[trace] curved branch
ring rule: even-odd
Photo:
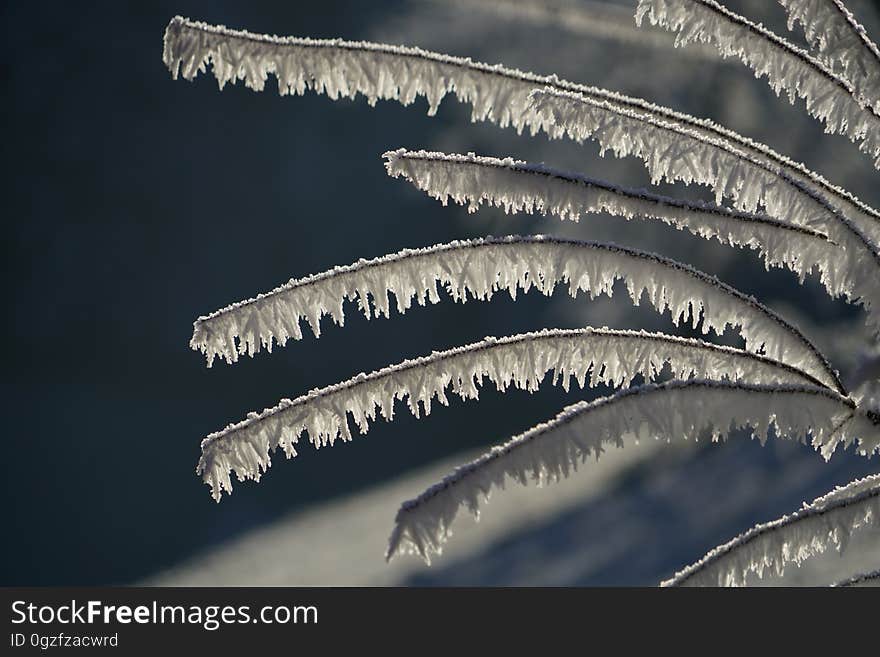
[[[796,384],[821,385],[817,380],[796,368],[740,350],[656,333],[587,328],[571,330],[550,330],[497,339],[488,338],[473,344],[408,361],[311,392],[292,401],[288,400],[209,436],[202,442],[202,453],[197,470],[219,502],[223,489],[231,493],[231,471],[240,479],[257,479],[270,465],[269,453],[281,447],[289,458],[296,455],[295,446],[304,431],[316,448],[333,444],[337,439],[350,440],[349,413],[361,434],[366,433],[378,414],[388,420],[393,420],[395,400],[405,400],[413,416],[428,415],[434,399],[447,406],[446,388],[463,399],[477,399],[485,377],[503,392],[509,387],[535,391],[549,371],[555,373],[550,382],[569,390],[572,380],[581,387],[603,385],[619,386],[631,383],[638,376],[649,379],[660,374],[667,364],[675,377],[726,378],[770,384]]]
[[[446,206],[449,198],[475,212],[483,202],[504,209],[507,214],[518,212],[552,214],[564,220],[578,221],[582,214],[603,212],[628,219],[658,219],[664,223],[706,239],[714,238],[727,246],[747,246],[760,252],[767,267],[785,267],[796,273],[801,283],[816,265],[822,274],[821,279],[832,296],[842,296],[849,292],[845,272],[840,272],[840,253],[836,245],[816,230],[768,217],[698,202],[687,202],[638,190],[624,188],[599,180],[509,158],[501,159],[472,154],[462,155],[400,149],[384,153],[388,175],[404,178]]]
[[[841,551],[845,549],[850,533],[869,524],[880,525],[880,475],[874,475],[853,482],[813,501],[794,513],[755,527],[725,544],[715,548],[700,560],[664,582],[661,586],[732,586],[745,585],[748,574],[755,573],[761,578],[765,569],[771,569],[778,575],[783,574],[785,565],[792,562],[797,563],[822,552],[831,544]]]
[[[873,159],[875,168],[880,168],[880,116],[873,106],[866,104],[849,83],[838,77],[823,64],[804,51],[766,29],[730,11],[713,0],[640,0],[635,17],[639,25],[646,16],[653,25],[660,25],[677,33],[676,45],[684,45],[693,41],[714,44],[725,57],[737,57],[753,70],[757,76],[766,76],[768,83],[777,95],[784,90],[793,104],[795,97],[804,98],[808,113],[824,123],[826,132],[844,135]]]
[[[846,262],[832,275],[829,289],[842,289],[848,298],[865,306],[869,323],[875,331],[880,332],[880,288],[875,283],[880,272],[880,250],[861,228],[866,227],[880,238],[880,224],[868,223],[857,226],[819,194],[803,184],[729,144],[712,139],[676,124],[656,120],[651,115],[632,112],[574,93],[548,89],[534,91],[531,96],[535,111],[574,140],[597,139],[603,151],[611,150],[618,156],[635,155],[644,161],[655,183],[661,181],[705,184],[714,189],[718,204],[725,197],[730,198],[742,210],[753,211],[763,206],[771,216],[807,227],[820,229],[845,250]],[[832,281],[838,275],[848,278],[843,284]]]
[[[422,249],[410,250],[296,279],[256,298],[239,302],[196,320],[190,346],[206,354],[209,366],[217,355],[234,363],[242,353],[254,354],[263,346],[270,350],[274,341],[284,345],[288,338],[301,339],[300,320],[306,318],[316,336],[320,334],[320,317],[329,314],[338,325],[344,323],[344,300],[356,300],[367,317],[390,314],[389,291],[395,295],[398,312],[405,313],[415,300],[422,305],[439,302],[438,281],[455,301],[466,302],[469,293],[474,299],[487,300],[497,291],[507,290],[514,299],[519,290],[528,291],[533,287],[550,296],[559,282],[567,282],[572,297],[582,290],[594,297],[612,293],[615,280],[624,279],[632,302],[638,304],[643,293],[659,313],[669,309],[675,324],[690,314],[694,328],[701,323],[704,334],[711,329],[721,334],[727,326],[738,327],[750,352],[763,353],[805,371],[832,388],[845,391],[837,375],[819,351],[800,331],[763,305],[713,277],[681,263],[657,255],[609,244],[537,236],[509,237],[452,242]]]
[[[528,128],[532,135],[544,130],[551,136],[561,136],[557,129],[543,120],[530,106],[529,93],[544,88],[573,92],[613,105],[621,110],[648,114],[656,120],[675,124],[748,153],[826,197],[829,203],[859,225],[862,230],[880,244],[880,213],[811,170],[763,145],[709,121],[607,90],[516,70],[422,50],[376,43],[265,36],[177,17],[171,20],[165,32],[163,60],[175,79],[180,75],[190,81],[210,63],[221,88],[240,79],[251,89],[262,90],[269,74],[277,76],[280,94],[304,93],[308,88],[333,98],[365,96],[372,106],[379,99],[395,100],[409,106],[420,94],[428,100],[429,114],[434,114],[446,94],[455,94],[461,102],[472,104],[472,120],[489,120],[502,127],[513,126],[519,133]]]
[[[797,22],[801,24],[807,41],[811,46],[819,51],[819,57],[828,68],[839,70],[841,75],[861,98],[876,109],[880,109],[880,50],[867,34],[864,28],[840,0],[777,0],[785,9],[788,16],[788,29],[792,30]]]
[[[853,413],[854,403],[826,389],[809,386],[769,386],[757,384],[691,380],[652,384],[626,390],[613,396],[569,406],[549,422],[541,424],[493,449],[474,461],[459,468],[414,499],[403,503],[397,514],[385,558],[404,553],[417,553],[428,563],[432,554],[440,552],[461,506],[476,516],[494,489],[503,489],[509,480],[525,486],[531,480],[539,485],[564,478],[592,456],[599,457],[608,445],[623,446],[625,440],[698,438],[709,431],[714,441],[725,437],[732,428],[752,427],[754,435],[764,441],[774,426],[777,435],[795,438],[811,436],[813,445],[828,456],[840,444],[847,445],[858,441],[861,451],[868,455],[880,449],[880,428],[862,414],[849,423],[847,435],[838,430],[841,418]]]

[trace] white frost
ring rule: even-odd
[[[792,104],[798,96],[805,100],[807,112],[823,122],[827,133],[845,135],[874,160],[874,167],[880,168],[880,117],[873,107],[864,103],[848,83],[838,77],[823,64],[804,51],[771,32],[726,9],[713,0],[639,0],[635,20],[640,24],[646,16],[653,25],[660,25],[677,33],[675,45],[685,45],[691,42],[714,44],[724,57],[737,57],[753,70],[758,77],[764,76],[777,95],[784,91]]]
[[[778,0],[788,14],[788,29],[792,30],[797,22],[802,25],[807,41],[812,47],[818,50],[818,58],[848,82],[862,99],[876,109],[880,109],[880,53],[876,44],[871,40],[862,26],[840,0]]]
[[[535,135],[541,128],[527,108],[527,93],[553,79],[502,67],[472,62],[469,58],[459,58],[414,48],[358,41],[328,40],[260,35],[175,17],[167,26],[163,59],[173,76],[191,80],[210,63],[221,88],[240,79],[252,90],[262,91],[270,74],[276,75],[280,95],[303,94],[308,88],[334,99],[363,95],[372,106],[379,100],[395,100],[404,105],[412,104],[418,96],[425,96],[432,116],[446,95],[452,93],[473,105],[473,120],[491,120],[503,127],[511,125],[520,133],[527,125]]]
[[[560,91],[574,92],[597,101],[605,102],[622,111],[634,111],[660,121],[672,123],[750,154],[761,162],[792,177],[827,198],[829,203],[857,224],[862,231],[880,243],[880,213],[811,170],[768,148],[709,120],[697,118],[629,96],[545,76],[418,49],[374,43],[259,35],[175,17],[166,28],[163,58],[173,77],[191,80],[210,63],[221,88],[240,79],[251,89],[262,90],[270,73],[278,78],[280,93],[304,93],[307,88],[332,98],[365,96],[372,106],[378,99],[395,100],[408,106],[420,95],[428,100],[429,114],[434,113],[446,94],[454,94],[462,102],[472,104],[472,120],[489,120],[503,127],[512,126],[519,132],[528,129],[533,135],[544,129],[553,138],[562,134],[533,111],[529,99],[530,92],[547,87]]]
[[[822,552],[832,545],[840,551],[845,549],[849,537],[856,529],[873,524],[880,526],[880,475],[874,475],[853,482],[813,501],[794,513],[764,524],[757,525],[729,542],[712,550],[699,561],[676,574],[673,578],[662,583],[663,586],[744,586],[750,573],[754,573],[761,578],[766,570],[782,576],[786,563],[799,564],[806,559]]]
[[[503,489],[509,480],[525,486],[530,480],[540,485],[565,478],[591,456],[598,458],[609,444],[622,447],[625,440],[645,440],[651,438],[667,440],[696,439],[708,433],[716,441],[726,436],[732,428],[751,427],[754,436],[765,441],[772,425],[777,435],[797,439],[811,438],[813,445],[828,457],[837,446],[857,443],[866,456],[880,449],[880,427],[853,408],[852,402],[826,389],[808,386],[769,386],[756,384],[691,380],[630,388],[613,396],[569,406],[549,422],[534,427],[458,469],[414,499],[404,503],[397,514],[386,557],[404,553],[417,553],[428,563],[432,554],[440,552],[460,507],[464,507],[478,518],[481,503],[488,500],[493,489]]]
[[[223,489],[231,493],[231,471],[240,479],[258,479],[270,464],[270,453],[281,447],[290,458],[296,454],[295,447],[304,431],[315,448],[333,444],[337,439],[352,440],[348,416],[363,435],[378,414],[389,421],[393,419],[395,400],[405,401],[415,417],[430,414],[433,400],[448,406],[447,388],[462,399],[476,399],[486,378],[502,391],[512,387],[535,392],[548,372],[554,372],[551,382],[568,390],[573,382],[583,388],[603,384],[619,387],[631,383],[638,375],[649,379],[659,374],[667,364],[672,375],[681,379],[691,377],[742,380],[765,384],[819,384],[814,378],[790,366],[740,350],[656,333],[587,328],[570,330],[548,330],[498,339],[488,337],[481,342],[411,360],[311,392],[294,400],[282,400],[279,404],[207,437],[202,443],[202,455],[197,469],[219,502]]]
[[[355,300],[366,316],[390,316],[389,292],[394,294],[398,311],[404,314],[416,300],[420,305],[439,302],[438,282],[455,301],[465,302],[469,296],[482,301],[505,289],[514,299],[519,291],[534,288],[550,296],[559,282],[567,283],[571,297],[584,290],[593,298],[605,294],[611,296],[615,280],[624,279],[631,300],[638,305],[644,292],[650,304],[661,313],[669,309],[674,323],[690,319],[694,327],[722,334],[727,326],[738,328],[750,352],[762,353],[803,370],[830,387],[843,391],[835,372],[811,342],[794,327],[765,306],[720,281],[687,265],[653,254],[608,244],[538,236],[514,236],[453,242],[399,253],[334,269],[302,279],[297,279],[253,299],[239,302],[196,320],[190,346],[206,354],[209,366],[217,355],[234,363],[242,353],[255,354],[262,346],[271,351],[273,342],[284,345],[289,338],[301,339],[300,320],[306,318],[315,335],[319,335],[321,317],[328,314],[338,325],[344,324],[344,300]]]
[[[726,246],[747,246],[760,252],[767,267],[785,267],[796,273],[801,283],[816,265],[820,268],[823,282],[832,296],[842,296],[849,291],[845,272],[836,272],[841,263],[839,248],[818,231],[768,217],[698,202],[687,202],[638,190],[624,188],[599,180],[509,158],[500,159],[472,154],[462,155],[400,149],[384,153],[388,175],[404,178],[446,206],[450,198],[474,212],[484,203],[503,208],[508,214],[518,212],[549,214],[577,222],[583,214],[603,212],[628,219],[656,219],[706,239],[714,238]]]
[[[880,271],[880,251],[870,235],[880,240],[880,224],[872,219],[864,219],[857,225],[819,194],[787,174],[728,144],[672,123],[657,120],[646,114],[624,110],[579,94],[549,89],[533,91],[532,102],[537,112],[579,143],[591,137],[599,142],[602,152],[611,151],[618,157],[633,155],[643,160],[651,175],[653,184],[661,181],[695,183],[709,186],[715,191],[717,204],[728,197],[740,211],[754,212],[763,208],[771,217],[823,232],[844,250],[844,263],[826,256],[819,261],[823,284],[835,297],[841,293],[853,302],[862,302],[868,313],[868,322],[875,331],[880,331],[880,287],[876,284]]]

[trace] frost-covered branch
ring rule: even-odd
[[[525,486],[531,480],[539,485],[565,478],[591,456],[599,457],[608,445],[623,446],[625,440],[644,440],[652,437],[665,440],[696,439],[708,432],[714,441],[725,437],[732,428],[752,427],[753,435],[763,440],[773,433],[798,440],[810,436],[813,445],[828,457],[839,444],[848,445],[858,441],[860,450],[869,455],[880,448],[880,426],[854,408],[853,402],[826,389],[808,386],[767,386],[758,384],[693,380],[651,384],[622,391],[616,395],[567,407],[554,419],[533,428],[458,469],[414,499],[404,503],[397,514],[386,557],[404,553],[418,553],[428,563],[432,554],[440,552],[460,507],[464,507],[478,518],[481,503],[487,500],[494,489],[503,489],[509,480]]]
[[[840,76],[846,80],[860,97],[876,109],[880,109],[880,50],[867,34],[864,28],[840,0],[778,0],[788,14],[788,29],[792,30],[797,22],[802,25],[807,41],[813,48],[818,50],[818,57],[830,68],[839,72]]]
[[[727,246],[746,246],[759,251],[767,267],[786,267],[796,273],[801,283],[817,264],[825,284],[843,286],[829,289],[831,296],[841,296],[848,292],[846,276],[839,272],[841,258],[837,246],[816,230],[767,217],[698,202],[686,202],[640,190],[629,189],[580,175],[508,158],[501,159],[470,154],[462,155],[400,149],[384,153],[389,176],[403,177],[445,205],[450,198],[474,213],[483,202],[504,209],[506,213],[523,212],[549,214],[577,222],[582,214],[603,212],[624,218],[657,219],[667,224],[707,239],[714,238]]]
[[[823,552],[831,545],[843,552],[852,532],[864,526],[880,525],[880,475],[873,475],[838,488],[808,504],[796,512],[773,521],[758,525],[727,543],[712,550],[699,561],[683,570],[661,585],[666,586],[743,586],[751,572],[761,578],[767,569],[781,576],[787,563],[799,564],[806,559]]]
[[[536,111],[574,140],[597,139],[603,152],[610,149],[618,158],[633,154],[644,161],[655,183],[660,181],[696,183],[713,187],[717,203],[728,197],[742,211],[753,212],[763,207],[773,217],[807,227],[820,230],[845,249],[845,263],[826,262],[822,267],[825,286],[835,295],[841,292],[854,302],[860,300],[868,312],[869,324],[880,332],[880,286],[875,285],[880,272],[880,252],[877,245],[865,232],[880,239],[880,224],[871,219],[857,225],[819,194],[794,178],[725,142],[715,140],[677,124],[661,121],[648,114],[630,111],[579,94],[548,89],[533,91],[531,98]]]
[[[502,392],[510,387],[536,391],[548,372],[555,373],[549,382],[568,390],[573,382],[583,388],[603,384],[617,387],[631,383],[638,375],[648,379],[659,375],[667,364],[673,376],[681,379],[690,377],[743,380],[756,383],[821,385],[816,379],[788,365],[741,350],[655,333],[586,328],[570,330],[547,330],[499,339],[489,338],[473,344],[408,361],[311,392],[294,400],[284,400],[275,406],[207,437],[202,443],[202,455],[197,469],[218,501],[223,490],[231,493],[231,472],[240,479],[257,479],[270,466],[270,453],[281,447],[289,457],[296,455],[295,446],[304,431],[315,448],[333,444],[337,439],[350,440],[349,414],[362,435],[378,415],[392,421],[395,401],[403,399],[414,416],[430,414],[433,400],[448,406],[447,388],[462,399],[476,399],[486,377]]]
[[[880,586],[880,570],[875,570],[875,571],[859,574],[845,580],[833,584],[834,587],[875,587]]]
[[[644,292],[652,306],[661,313],[668,309],[675,324],[690,317],[693,325],[722,334],[727,326],[738,327],[749,351],[760,352],[805,371],[831,388],[845,390],[825,358],[803,334],[768,308],[717,279],[684,264],[649,253],[608,244],[538,236],[510,237],[453,242],[394,254],[341,267],[290,282],[258,297],[231,305],[196,320],[190,346],[206,354],[209,366],[217,355],[233,363],[242,353],[255,354],[262,346],[270,350],[274,341],[282,345],[290,338],[301,339],[300,320],[306,319],[316,336],[320,333],[320,319],[327,314],[339,325],[344,324],[344,300],[356,300],[366,317],[390,315],[389,291],[395,295],[398,312],[405,313],[415,300],[421,305],[439,302],[438,282],[455,301],[465,302],[469,296],[485,301],[504,289],[515,299],[517,292],[534,288],[549,296],[560,282],[567,283],[571,296],[587,291],[594,298],[602,294],[611,295],[615,280],[624,279],[632,302],[638,304]]]
[[[534,135],[542,128],[528,112],[526,101],[529,92],[555,79],[516,70],[414,48],[369,42],[269,36],[194,21],[177,16],[170,21],[165,34],[163,59],[175,80],[179,76],[190,81],[210,63],[220,88],[241,79],[248,88],[262,92],[269,74],[276,75],[280,95],[303,94],[309,89],[334,99],[363,95],[372,106],[379,100],[394,100],[408,106],[420,95],[427,99],[430,115],[435,114],[443,98],[450,93],[473,105],[473,120],[491,120],[503,127],[512,126],[519,132],[528,126]]]
[[[718,205],[727,197],[741,210],[753,213],[763,207],[772,217],[821,230],[840,243],[851,241],[856,228],[860,234],[860,240],[876,253],[880,239],[880,222],[863,216],[851,222],[848,215],[830,203],[825,196],[784,172],[726,141],[714,139],[680,124],[659,119],[652,114],[630,110],[581,94],[547,88],[531,92],[532,107],[545,121],[554,125],[557,131],[580,143],[588,139],[598,141],[601,156],[610,151],[617,157],[635,156],[643,161],[655,184],[661,181],[695,183],[712,187]],[[855,252],[863,250],[858,244]]]
[[[737,57],[753,70],[758,77],[766,76],[768,83],[777,95],[784,91],[793,104],[797,96],[804,99],[808,113],[824,123],[826,132],[844,135],[873,159],[875,167],[880,168],[880,116],[873,106],[865,103],[849,84],[809,54],[766,29],[730,11],[713,0],[639,0],[636,15],[638,25],[646,16],[653,25],[660,25],[677,33],[675,45],[685,45],[691,42],[712,43],[724,57]]]
[[[512,126],[519,132],[528,129],[533,135],[544,129],[552,138],[562,136],[562,132],[535,112],[528,97],[533,90],[546,88],[572,92],[612,105],[622,111],[638,112],[660,122],[672,123],[745,152],[823,195],[829,203],[857,224],[876,243],[880,243],[880,213],[816,173],[765,146],[709,121],[607,90],[559,80],[556,76],[544,76],[418,49],[367,42],[265,36],[175,17],[166,28],[163,59],[173,76],[191,80],[210,63],[221,88],[240,79],[251,89],[262,91],[269,74],[277,76],[280,94],[294,93],[303,94],[307,88],[334,98],[365,96],[372,106],[379,99],[394,100],[409,106],[419,95],[428,99],[429,115],[434,113],[447,93],[455,94],[459,100],[472,105],[472,120],[489,120],[503,127]]]

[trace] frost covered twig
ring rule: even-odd
[[[762,441],[772,434],[810,441],[828,459],[838,446],[856,444],[864,456],[880,451],[880,421],[869,380],[850,396],[825,358],[800,331],[761,304],[700,271],[656,255],[613,245],[533,236],[464,241],[398,253],[299,279],[196,320],[191,344],[212,362],[218,355],[228,361],[302,337],[300,322],[305,319],[317,337],[324,314],[343,324],[345,300],[356,301],[366,316],[390,316],[390,291],[401,314],[417,303],[439,302],[442,287],[456,302],[536,289],[549,296],[560,283],[571,293],[610,294],[619,278],[636,306],[644,293],[654,308],[707,333],[739,328],[745,351],[661,334],[603,329],[551,330],[483,341],[388,367],[280,403],[204,438],[198,469],[217,500],[232,487],[231,476],[258,480],[279,447],[291,458],[303,431],[316,447],[351,439],[349,414],[362,434],[379,415],[392,420],[396,401],[405,401],[413,415],[428,414],[434,401],[448,403],[447,393],[475,399],[486,378],[502,391],[510,387],[533,391],[552,371],[552,385],[626,385],[670,371],[677,380],[640,386],[601,400],[579,403],[465,466],[399,510],[387,557],[409,549],[426,559],[439,550],[461,505],[477,513],[481,502],[510,478],[520,483],[559,480],[588,457],[631,438],[722,438],[745,426]],[[880,332],[880,213],[800,164],[714,123],[605,90],[417,49],[373,43],[257,35],[175,17],[166,28],[163,58],[173,77],[191,79],[211,65],[220,86],[239,80],[259,91],[273,74],[282,95],[312,89],[333,98],[395,99],[405,105],[424,95],[431,115],[448,93],[472,105],[472,118],[552,137],[597,138],[603,152],[641,157],[654,179],[703,183],[715,188],[717,206],[679,201],[509,159],[401,151],[386,153],[388,173],[406,178],[446,204],[449,197],[474,209],[485,201],[512,211],[549,212],[574,221],[583,213],[604,211],[626,217],[655,218],[700,236],[760,250],[767,265],[788,266],[803,280],[815,264],[828,291],[865,305],[871,323]],[[805,98],[809,112],[826,123],[826,131],[845,134],[880,165],[880,109],[870,98],[873,79],[864,58],[878,53],[850,15],[821,18],[825,8],[843,9],[839,0],[780,0],[820,51],[820,61],[711,0],[640,0],[637,16],[679,32],[675,43],[714,43],[724,57],[739,56],[779,93]],[[677,575],[673,583],[741,583],[748,572],[776,568],[844,542],[852,530],[880,518],[880,474],[826,495],[792,516],[753,529]],[[834,22],[834,35],[817,36],[817,23]],[[718,207],[724,198],[732,199],[738,210]]]
[[[871,219],[857,225],[828,202],[826,198],[795,179],[726,143],[711,139],[679,125],[657,120],[650,115],[629,111],[579,94],[548,89],[534,91],[531,96],[535,111],[576,141],[595,138],[603,150],[610,149],[618,156],[635,155],[644,161],[655,183],[661,181],[703,184],[714,188],[717,204],[729,197],[740,210],[751,212],[764,207],[771,216],[811,228],[818,228],[845,249],[845,264],[828,262],[822,268],[827,273],[833,268],[836,276],[846,276],[845,283],[831,279],[824,284],[830,290],[843,290],[845,296],[864,305],[868,313],[868,321],[875,331],[880,331],[880,288],[875,284],[880,271],[880,248],[868,235],[880,237],[880,224]]]
[[[839,444],[848,445],[858,440],[860,450],[867,455],[880,449],[880,427],[865,415],[854,411],[854,403],[824,388],[694,380],[651,384],[626,390],[613,396],[569,406],[549,422],[538,425],[458,469],[414,499],[404,503],[397,514],[386,557],[415,552],[429,563],[432,553],[439,553],[450,532],[450,526],[462,506],[478,517],[481,503],[487,500],[494,489],[503,489],[509,479],[524,486],[531,480],[541,484],[565,478],[591,456],[599,457],[607,445],[623,446],[625,440],[644,440],[652,437],[665,440],[694,439],[709,431],[714,441],[726,436],[731,428],[751,427],[754,435],[763,440],[769,436],[771,425],[777,435],[797,439],[810,435],[813,445],[828,457]],[[843,418],[848,420],[841,431]]]
[[[725,57],[738,57],[759,76],[766,76],[769,85],[778,95],[784,90],[793,104],[796,97],[804,98],[808,113],[824,123],[826,133],[843,134],[873,159],[876,168],[880,168],[880,114],[857,94],[851,85],[809,54],[766,29],[730,11],[713,0],[639,0],[635,21],[640,24],[646,16],[651,23],[677,32],[676,45],[698,42],[714,44]]]
[[[338,325],[344,322],[344,300],[356,300],[366,316],[390,316],[389,291],[394,294],[398,311],[404,313],[415,301],[422,305],[439,302],[438,282],[455,301],[491,298],[495,292],[506,290],[512,295],[534,288],[549,296],[560,282],[566,282],[573,297],[583,290],[594,298],[602,294],[611,295],[615,280],[624,279],[632,302],[638,305],[643,293],[658,312],[670,311],[674,324],[690,317],[694,328],[702,323],[702,330],[723,333],[727,326],[738,327],[749,351],[760,352],[805,371],[829,387],[844,391],[837,375],[814,345],[798,330],[762,304],[706,274],[681,263],[649,253],[608,244],[538,236],[508,237],[453,242],[423,249],[407,250],[292,281],[256,298],[239,302],[196,320],[190,345],[207,355],[209,366],[217,355],[233,363],[241,353],[255,354],[262,346],[271,349],[273,341],[283,345],[288,338],[301,339],[300,320],[306,318],[314,333],[319,336],[321,316],[330,315]]]
[[[257,479],[270,466],[270,452],[281,447],[289,457],[295,456],[298,439],[305,431],[315,448],[333,444],[337,439],[350,440],[349,414],[362,435],[378,414],[388,420],[393,420],[395,400],[405,400],[414,417],[430,414],[433,400],[448,406],[447,388],[462,399],[476,399],[486,377],[502,392],[509,387],[535,391],[549,371],[554,373],[550,382],[568,390],[572,381],[583,388],[603,384],[617,387],[631,383],[638,375],[648,379],[659,375],[667,364],[673,376],[741,380],[767,384],[794,384],[821,385],[816,379],[788,365],[737,349],[656,333],[587,328],[570,330],[548,330],[498,339],[488,338],[473,344],[408,361],[311,392],[294,400],[282,400],[279,404],[207,437],[202,443],[202,455],[197,469],[218,501],[223,490],[231,493],[231,472],[240,479]]]
[[[663,122],[675,124],[748,153],[774,170],[779,170],[819,193],[880,244],[880,213],[816,173],[763,145],[709,121],[607,90],[568,82],[560,79],[422,50],[376,43],[266,36],[207,24],[178,17],[172,18],[165,32],[163,59],[173,76],[191,80],[210,63],[221,88],[240,79],[252,90],[263,90],[269,73],[277,76],[280,94],[304,93],[308,88],[333,98],[365,96],[372,106],[379,99],[395,100],[408,106],[420,95],[428,99],[428,114],[434,114],[446,94],[455,94],[459,100],[472,105],[472,120],[489,120],[502,127],[511,126],[520,132],[527,128],[533,135],[544,129],[553,138],[562,134],[533,111],[529,97],[532,91],[545,88],[573,92],[613,106],[622,111],[636,112]]]
[[[758,525],[729,542],[712,550],[699,561],[662,583],[663,586],[733,586],[744,585],[749,574],[754,573],[761,577],[766,569],[783,575],[785,564],[793,562],[799,564],[804,560],[825,550],[830,544],[843,552],[852,531],[868,525],[880,525],[880,475],[873,475],[839,488],[815,500],[796,512],[765,524]]]
[[[763,207],[772,217],[811,227],[818,227],[841,244],[855,240],[854,250],[858,255],[863,248],[876,253],[880,239],[880,221],[859,215],[854,224],[847,214],[827,201],[825,196],[782,171],[725,141],[713,139],[680,124],[659,119],[648,113],[633,111],[581,94],[548,88],[531,92],[530,101],[535,112],[558,131],[578,142],[593,139],[599,143],[602,156],[609,150],[617,157],[635,156],[643,161],[655,185],[659,181],[694,183],[709,186],[715,192],[717,205],[727,197],[741,210],[753,212]]]
[[[864,28],[840,0],[778,0],[788,14],[788,29],[792,30],[797,22],[802,25],[807,41],[812,47],[818,50],[818,57],[830,68],[837,71],[853,88],[855,92],[876,109],[880,109],[880,50],[867,34]]]
[[[638,190],[624,188],[580,175],[512,159],[397,149],[384,154],[387,172],[394,177],[403,177],[445,205],[450,198],[474,213],[483,202],[505,209],[506,213],[521,212],[550,214],[577,222],[582,214],[602,212],[626,218],[655,219],[707,239],[714,238],[727,246],[747,246],[760,252],[767,268],[783,266],[795,272],[801,282],[817,265],[832,296],[840,296],[849,291],[846,274],[841,270],[840,251],[819,231],[768,217],[698,202],[687,202]]]

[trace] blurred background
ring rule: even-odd
[[[384,543],[398,504],[482,449],[555,414],[564,405],[609,391],[483,392],[479,403],[455,401],[418,422],[403,411],[362,438],[318,453],[306,446],[294,463],[279,459],[260,484],[243,483],[218,506],[194,472],[202,436],[288,397],[402,360],[481,339],[547,327],[608,326],[677,332],[668,317],[632,307],[623,294],[609,300],[496,296],[490,303],[442,304],[369,323],[351,307],[344,329],[327,323],[319,341],[308,337],[274,353],[211,369],[187,347],[194,318],[297,277],[406,248],[486,235],[545,233],[619,242],[687,261],[763,301],[800,326],[846,375],[866,347],[858,311],[828,298],[814,279],[801,287],[789,272],[767,272],[753,253],[720,247],[653,223],[589,216],[577,224],[485,209],[471,216],[462,208],[444,208],[406,183],[386,177],[380,154],[397,146],[518,157],[638,188],[650,182],[639,161],[598,157],[596,146],[524,136],[470,119],[470,108],[449,97],[430,118],[423,98],[407,109],[393,102],[331,101],[323,96],[279,97],[271,80],[262,94],[237,85],[219,92],[213,76],[173,82],[161,60],[163,29],[174,14],[262,33],[371,40],[412,45],[621,91],[722,123],[803,162],[875,206],[880,202],[875,169],[842,137],[823,135],[821,126],[737,63],[722,61],[704,47],[676,50],[668,33],[634,28],[634,1],[535,1],[241,2],[175,0],[147,3],[4,3],[4,257],[7,318],[3,325],[2,399],[4,421],[2,584],[434,584],[652,585],[750,526],[794,510],[803,502],[879,467],[851,452],[836,454],[828,465],[809,447],[780,439],[762,447],[740,435],[721,445],[642,445],[613,453],[559,486],[511,490],[492,498],[479,525],[462,518],[448,552],[429,569],[413,558],[383,562]],[[725,5],[784,33],[785,14],[775,2],[730,0]],[[846,566],[835,553],[787,576],[832,582]],[[872,1],[846,1],[876,39],[880,14]],[[880,551],[880,531],[861,534],[847,558],[856,560]],[[709,198],[704,189],[664,186],[663,191],[683,198]],[[738,345],[735,334],[717,340]]]

